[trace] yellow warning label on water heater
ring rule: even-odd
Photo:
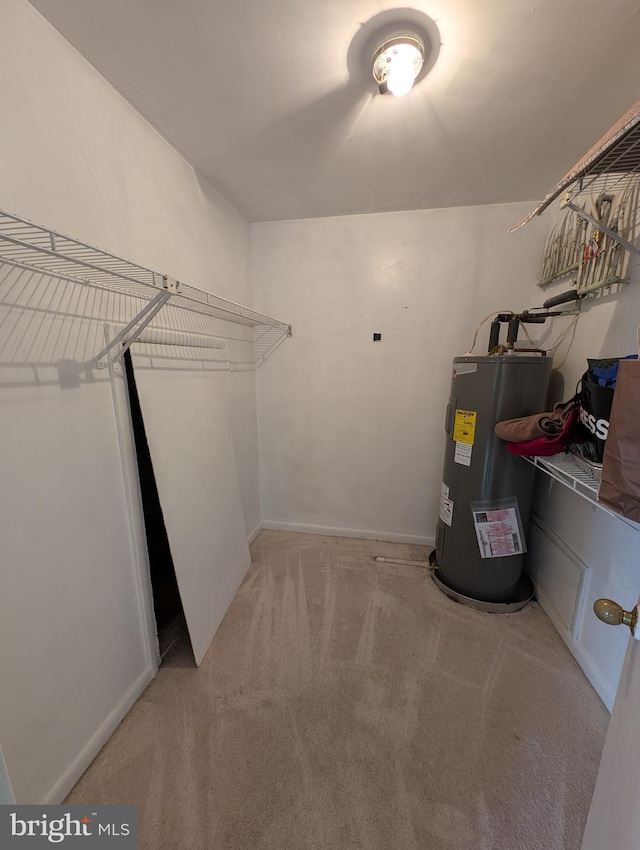
[[[475,411],[456,409],[455,416],[455,421],[453,437],[454,441],[470,445],[474,445],[476,422],[477,412]]]

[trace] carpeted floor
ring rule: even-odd
[[[201,850],[524,850],[579,850],[608,720],[607,712],[537,603],[520,613],[500,616],[477,612],[450,601],[437,590],[426,569],[374,563],[374,554],[422,560],[427,552],[420,547],[277,532],[263,532],[252,547],[254,563],[199,670],[194,667],[187,646],[178,647],[68,798],[67,803],[136,803],[140,805],[141,848]]]

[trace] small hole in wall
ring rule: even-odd
[[[381,341],[381,333],[374,332],[373,335],[373,340],[374,342],[379,341]]]

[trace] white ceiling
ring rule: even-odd
[[[32,5],[250,221],[257,221],[538,199],[640,95],[640,17],[636,0],[431,0],[419,0],[410,8],[398,9],[384,0],[70,0],[31,0]],[[442,37],[438,58],[430,73],[404,99],[378,95],[369,68],[373,37],[385,23],[410,20],[429,29],[433,19]]]

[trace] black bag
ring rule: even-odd
[[[580,405],[580,423],[587,433],[588,442],[585,447],[589,456],[602,464],[608,434],[613,400],[619,372],[625,361],[638,361],[638,355],[634,354],[625,357],[611,358],[587,359],[588,368],[581,378]],[[630,374],[625,370],[625,375]]]
[[[614,388],[600,386],[588,380],[583,375],[580,399],[580,422],[589,433],[589,441],[595,444],[595,452],[598,462],[602,462],[605,444],[608,434],[610,414],[614,393]]]

